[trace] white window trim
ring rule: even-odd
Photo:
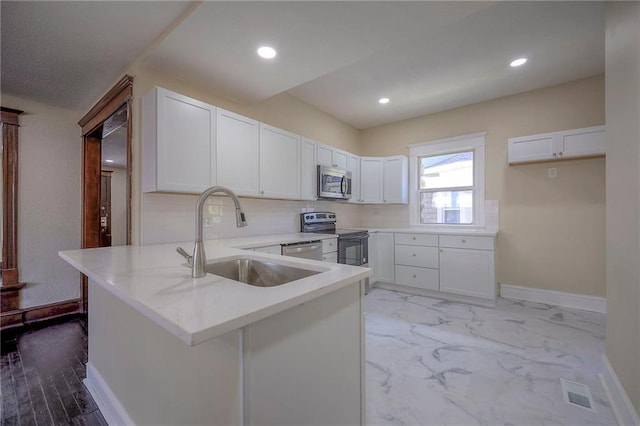
[[[485,139],[487,132],[471,134],[407,145],[410,153],[409,162],[409,194],[410,226],[428,227],[441,229],[446,228],[460,229],[481,228],[485,228]],[[419,212],[418,180],[419,176],[418,158],[424,156],[430,156],[460,151],[469,151],[474,150],[474,223],[469,225],[461,224],[426,224],[420,223]]]

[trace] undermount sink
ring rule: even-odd
[[[245,257],[241,257],[228,260],[206,264],[206,272],[212,274],[220,276],[254,286],[265,287],[277,286],[311,276],[322,272],[285,265],[273,262],[263,261]]]

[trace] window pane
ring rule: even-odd
[[[460,187],[465,187],[473,186],[473,151],[468,151],[435,156],[421,157],[419,161],[420,165],[420,189],[430,189]]]
[[[473,190],[463,190],[461,191],[446,191],[424,192],[420,192],[420,222],[426,224],[444,224],[448,223],[455,224],[473,224]]]

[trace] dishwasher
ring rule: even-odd
[[[322,243],[319,239],[315,241],[309,241],[296,243],[284,244],[282,246],[282,255],[287,256],[316,260],[322,261],[323,250],[322,249]]]

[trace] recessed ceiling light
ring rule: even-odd
[[[271,59],[275,57],[276,56],[276,52],[274,48],[267,46],[261,46],[263,47],[258,48],[257,52],[260,57],[267,59]]]
[[[381,104],[386,104],[390,102],[390,99],[385,97],[381,98],[377,101]]]
[[[114,160],[106,159],[105,162],[108,163],[114,163]]]
[[[527,58],[518,58],[520,59],[513,60],[510,64],[511,67],[518,67],[526,63],[527,62]]]

